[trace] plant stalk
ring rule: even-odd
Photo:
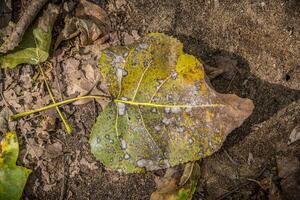
[[[32,114],[43,111],[45,111],[45,110],[57,107],[67,104],[72,103],[79,100],[84,99],[100,99],[104,97],[107,98],[112,98],[109,96],[102,95],[94,96],[90,95],[92,96],[83,96],[70,99],[69,99],[55,103],[49,105],[44,107],[33,110],[23,112],[10,116],[10,120],[13,121],[19,118]]]

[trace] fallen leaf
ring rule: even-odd
[[[18,157],[19,151],[19,145],[17,139],[16,133],[12,132],[9,132],[5,134],[5,137],[1,141],[0,167],[0,199],[16,200],[20,199],[28,177],[32,170],[19,166],[17,166],[16,163]]]
[[[27,153],[33,158],[39,159],[44,153],[44,147],[37,143],[34,139],[35,138],[29,138],[26,145],[27,149]]]
[[[55,50],[62,41],[71,39],[79,35],[79,42],[80,46],[85,46],[90,45],[99,40],[102,42],[101,38],[105,36],[108,32],[110,28],[110,22],[106,13],[102,8],[96,5],[85,0],[81,0],[79,5],[76,10],[76,17],[65,17],[65,24],[64,28],[59,35],[55,44]]]
[[[109,30],[111,25],[110,22],[109,18],[105,10],[103,9],[99,6],[86,0],[80,0],[80,3],[77,9],[76,10],[76,16],[80,18],[87,18],[94,21],[99,27],[101,26],[105,26],[105,30]]]
[[[9,26],[7,27],[8,29],[5,28],[4,32],[7,34],[1,36],[3,36],[3,38],[4,42],[1,44],[0,48],[0,52],[2,53],[6,53],[14,49],[21,41],[25,32],[30,25],[32,21],[33,21],[40,10],[46,3],[49,0],[36,0],[32,2],[31,2],[27,8],[26,8],[17,24],[10,22]]]
[[[85,158],[83,158],[80,160],[80,164],[85,166],[89,168],[90,170],[94,170],[98,169],[97,164],[96,166],[96,162],[91,162],[93,163],[88,162]]]
[[[16,127],[16,122],[9,121],[9,116],[11,116],[13,114],[11,110],[7,107],[6,107],[2,108],[2,109],[0,113],[0,134],[1,132],[3,133],[11,131],[15,131]]]
[[[180,181],[177,180],[168,173],[166,171],[166,175],[162,178],[156,180],[157,187],[157,191],[153,192],[150,199],[153,200],[191,200],[196,189],[197,184],[200,174],[200,166],[196,163],[187,163],[184,169],[183,175],[181,176]]]
[[[289,137],[288,145],[289,145],[299,140],[300,138],[300,125],[299,125],[295,127],[292,131]]]
[[[45,155],[46,157],[51,159],[56,158],[62,155],[63,155],[63,148],[61,143],[60,142],[56,142],[52,144],[51,144],[46,147],[46,155]]]
[[[7,54],[0,54],[0,67],[4,67],[13,68],[20,64],[24,63],[33,64],[37,64],[43,62],[48,58],[51,41],[52,33],[51,35],[53,25],[56,18],[59,12],[59,8],[53,4],[49,4],[49,5],[42,15],[33,26],[29,27],[25,33],[21,42],[15,49],[11,51]]]
[[[90,139],[91,150],[95,157],[102,162],[109,169],[130,173],[167,168],[199,159],[210,155],[218,150],[229,133],[241,124],[252,112],[254,106],[251,100],[240,98],[232,94],[220,94],[213,90],[205,81],[205,75],[202,64],[193,56],[184,53],[182,43],[171,37],[157,33],[152,33],[143,38],[140,42],[130,47],[115,47],[104,51],[100,59],[100,66],[101,80],[107,88],[114,100],[105,107],[98,117],[97,121],[92,129]]]

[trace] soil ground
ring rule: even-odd
[[[93,0],[108,12],[112,27],[121,44],[126,44],[129,37],[137,32],[140,37],[149,32],[163,32],[178,38],[184,43],[185,51],[203,60],[207,65],[218,68],[228,63],[235,66],[233,76],[221,75],[210,81],[217,91],[224,93],[233,93],[253,100],[255,107],[253,114],[238,128],[232,132],[219,152],[199,162],[201,167],[201,178],[194,199],[266,199],[270,198],[299,199],[300,147],[299,141],[287,146],[290,133],[300,123],[300,2],[296,0],[248,0],[242,1],[230,0],[107,0]],[[21,150],[19,164],[33,169],[23,195],[23,199],[120,199],[148,199],[155,189],[154,176],[163,174],[162,171],[143,174],[122,175],[108,171],[91,155],[88,140],[91,127],[101,109],[95,102],[77,106],[71,105],[63,107],[74,130],[72,134],[66,134],[54,111],[47,111],[38,115],[19,120],[17,127]],[[24,66],[13,70],[1,70],[5,76],[1,81],[4,95],[10,95],[9,100],[16,99],[28,92],[35,93],[31,100],[25,100],[15,103],[26,110],[35,105],[40,106],[49,102],[46,90],[41,90],[42,86],[36,83],[26,81],[31,80],[36,71],[29,66]],[[49,118],[55,119],[53,123],[48,122]]]

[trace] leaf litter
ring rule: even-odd
[[[131,39],[129,40],[131,41]],[[130,43],[131,43],[132,42],[130,42]]]
[[[65,24],[64,28],[60,33],[56,41],[55,46],[55,50],[62,41],[71,39],[77,36],[78,42],[76,43],[81,46],[85,46],[98,43],[102,44],[106,39],[103,42],[103,38],[107,38],[106,36],[110,30],[110,25],[108,17],[105,11],[100,7],[92,3],[85,0],[80,0],[79,6],[76,9],[75,17],[65,17]]]

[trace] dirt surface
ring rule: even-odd
[[[299,140],[288,145],[289,135],[300,123],[300,2],[296,0],[251,1],[185,0],[109,0],[105,1],[93,0],[108,12],[112,25],[111,36],[117,43],[124,45],[149,32],[163,32],[178,38],[184,43],[185,51],[204,61],[209,68],[225,69],[225,73],[210,80],[217,91],[225,93],[232,93],[254,100],[255,110],[242,126],[232,132],[219,152],[200,162],[202,175],[194,199],[297,199],[299,192],[300,155]],[[88,141],[90,129],[102,107],[96,101],[81,105],[70,105],[62,107],[74,131],[67,135],[54,109],[19,120],[17,126],[21,149],[19,164],[33,170],[25,189],[22,199],[139,199],[148,199],[155,189],[154,176],[163,174],[163,171],[151,172],[144,174],[122,175],[108,171],[91,155]],[[33,79],[37,71],[35,67],[25,65],[13,70],[2,70],[0,84],[2,91],[1,109],[10,104],[18,112],[41,107],[51,102],[41,78]],[[54,55],[64,55],[55,61],[49,59],[54,65],[48,69],[47,73],[55,95],[58,100],[70,97],[63,91],[68,87],[64,81],[64,61],[75,56],[71,53],[63,54],[60,48]],[[94,59],[87,57],[85,64]],[[60,22],[54,30],[59,32]],[[29,1],[23,1],[22,6]]]

